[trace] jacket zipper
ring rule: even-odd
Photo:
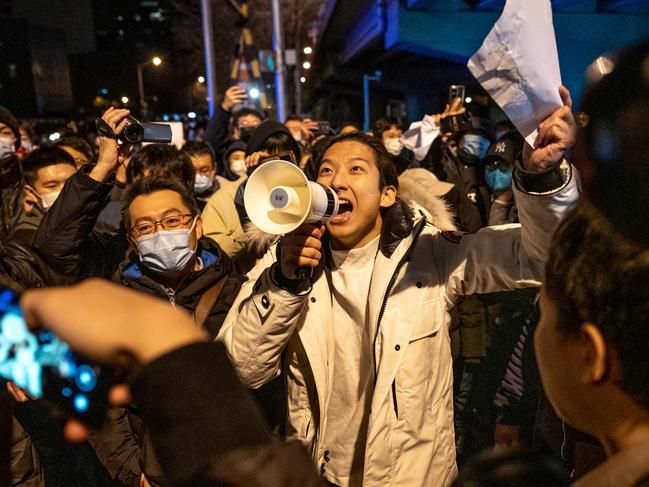
[[[175,309],[176,301],[175,295],[176,293],[174,289],[168,288],[165,287],[164,290],[173,308],[174,307]]]
[[[374,364],[374,384],[375,386],[377,381],[378,365],[376,362],[376,344],[380,329],[382,319],[386,309],[389,296],[393,290],[398,276],[401,270],[409,258],[412,250],[416,244],[426,224],[425,218],[421,224],[408,250],[404,255],[398,265],[388,285],[379,314],[373,342],[373,354],[372,356]],[[396,394],[395,396],[395,406],[396,404]]]

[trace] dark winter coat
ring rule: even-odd
[[[70,282],[77,282],[89,277],[102,277],[110,279],[124,259],[129,245],[123,228],[117,233],[102,233],[93,231],[100,214],[110,199],[113,184],[98,182],[89,177],[90,166],[86,166],[69,178],[56,202],[44,216],[31,244],[41,258],[58,274]]]

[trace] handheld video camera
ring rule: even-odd
[[[171,143],[172,139],[172,130],[170,125],[158,123],[142,123],[133,117],[129,115],[127,123],[123,130],[120,134],[115,134],[110,126],[101,118],[96,119],[96,127],[100,135],[120,140],[125,143],[134,144],[143,142],[160,143]]]

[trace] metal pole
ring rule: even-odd
[[[145,99],[144,88],[142,68],[147,63],[137,65],[138,86],[139,92],[140,103],[141,113],[142,116],[146,116],[147,104]]]
[[[302,84],[300,80],[302,74],[301,65],[302,54],[301,31],[301,15],[302,15],[300,7],[302,0],[295,0],[293,9],[296,17],[295,34],[296,63],[294,69],[295,101],[295,113],[300,116],[303,114],[302,102]]]
[[[370,107],[369,86],[370,76],[366,74],[363,77],[363,83],[364,105],[364,115],[363,132],[369,132],[370,128]]]
[[[211,0],[201,0],[201,10],[204,50],[206,73],[206,77],[208,96],[208,104],[209,116],[213,117],[215,112],[216,100],[217,95],[216,90],[216,84],[214,52],[213,30]]]
[[[285,78],[286,71],[284,55],[285,56],[284,42],[283,19],[281,8],[280,0],[271,0],[272,4],[273,30],[273,44],[275,59],[276,102],[277,110],[277,120],[283,122],[286,117],[286,101]]]
[[[370,98],[369,85],[370,81],[380,81],[382,77],[382,71],[376,71],[374,75],[363,75],[364,106],[364,117],[363,132],[370,132]]]

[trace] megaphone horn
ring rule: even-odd
[[[263,231],[270,234],[279,235],[290,233],[304,223],[326,222],[337,215],[339,206],[338,196],[331,188],[308,180],[300,168],[289,162],[281,160],[273,160],[265,163],[254,171],[247,181],[244,196],[244,203],[247,214],[253,224]]]

